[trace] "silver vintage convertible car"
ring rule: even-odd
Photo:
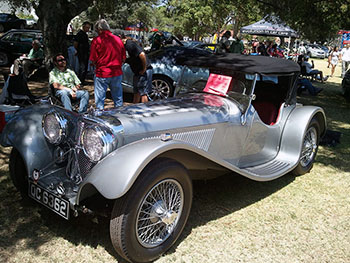
[[[187,67],[207,67],[211,73],[205,89],[181,94],[174,98],[102,111],[91,110],[83,116],[49,104],[33,105],[17,112],[4,128],[0,140],[1,144],[12,148],[9,167],[11,179],[22,195],[28,195],[58,215],[67,218],[93,212],[97,200],[113,203],[110,213],[110,237],[116,251],[125,259],[132,262],[146,262],[154,260],[171,247],[181,234],[190,213],[193,194],[192,189],[192,180],[203,179],[233,172],[257,181],[269,181],[291,172],[299,176],[310,171],[317,153],[319,141],[326,129],[326,119],[323,109],[313,106],[306,106],[296,103],[296,82],[300,67],[292,61],[267,57],[230,54],[212,55],[192,58],[188,56],[179,57],[177,62]]]

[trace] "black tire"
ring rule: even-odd
[[[28,175],[26,166],[22,157],[18,150],[16,148],[12,148],[10,155],[9,170],[11,179],[14,185],[21,194],[23,198],[27,199],[28,197]]]
[[[152,79],[152,91],[149,95],[149,98],[154,101],[154,100],[165,99],[173,96],[174,92],[174,87],[170,79],[164,76],[159,75],[155,75]]]
[[[180,164],[172,160],[164,158],[158,158],[145,168],[129,191],[120,199],[116,200],[113,209],[110,224],[110,234],[112,243],[117,252],[125,259],[132,262],[149,262],[159,257],[173,245],[181,233],[186,223],[190,212],[192,201],[192,183],[185,168]],[[167,196],[159,194],[172,189],[173,197],[164,201]],[[171,209],[163,206],[167,204],[178,204]],[[152,236],[146,235],[149,230],[154,231]]]
[[[8,65],[9,62],[7,54],[3,52],[0,52],[0,66],[4,66]]]
[[[293,170],[293,174],[297,176],[302,175],[309,172],[312,169],[315,158],[317,154],[320,138],[320,128],[319,124],[316,119],[312,119],[310,123],[309,124],[304,137],[299,162],[296,168]]]

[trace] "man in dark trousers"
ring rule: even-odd
[[[133,80],[134,92],[134,96],[133,103],[137,103],[141,102],[143,103],[148,101],[148,95],[152,90],[152,79],[153,71],[147,56],[140,45],[139,45],[137,41],[123,35],[121,36],[124,44],[126,52],[126,60],[125,62],[129,64],[134,74]]]
[[[90,49],[89,40],[87,33],[90,30],[91,24],[87,21],[82,24],[82,29],[80,30],[79,31],[75,37],[74,42],[74,46],[77,51],[77,55],[79,62],[79,72],[77,72],[77,74],[82,84],[83,83],[84,83],[87,73],[88,68],[89,52]]]

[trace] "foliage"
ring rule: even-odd
[[[76,0],[6,0],[12,8],[21,7],[32,7],[34,8],[39,19],[38,24],[43,33],[43,39],[45,51],[47,59],[60,52],[66,53],[67,49],[66,42],[66,31],[68,23],[77,15],[88,8],[93,2],[93,0],[86,0],[82,1]]]
[[[223,1],[211,0],[180,0],[171,0],[167,3],[169,15],[173,18],[174,28],[174,32],[179,34],[192,36],[193,38],[197,39],[201,36],[203,36],[220,32],[231,27],[236,34],[240,27],[245,24],[252,22],[260,17],[255,1],[251,0],[242,1],[242,0]]]
[[[333,38],[339,29],[350,29],[350,19],[349,15],[350,7],[350,0],[310,0],[306,1],[302,0],[291,1],[287,0],[276,1],[272,0],[257,0],[260,9],[267,14],[274,14],[278,16],[294,29],[300,32],[303,36],[311,41],[324,41],[328,39]]]

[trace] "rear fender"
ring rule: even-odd
[[[287,155],[283,158],[293,163],[297,164],[299,160],[303,143],[303,140],[309,124],[314,117],[318,121],[320,128],[320,138],[324,135],[326,131],[326,117],[324,112],[322,108],[313,106],[305,106],[301,107],[298,107],[293,110],[288,118],[288,119],[284,128],[280,146],[280,154]]]

